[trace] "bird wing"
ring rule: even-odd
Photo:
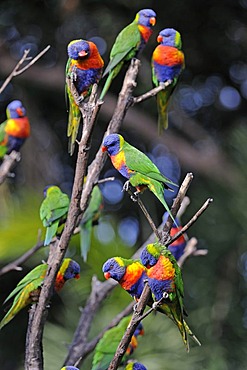
[[[120,62],[133,50],[134,52],[136,51],[138,46],[141,41],[141,36],[138,27],[137,23],[134,21],[133,22],[123,29],[118,35],[111,50],[110,57],[110,61],[106,68],[104,72],[103,77],[113,69]],[[134,57],[134,55],[129,57]]]
[[[4,139],[6,134],[5,129],[7,122],[7,120],[3,122],[0,124],[0,144]]]
[[[41,205],[40,210],[40,217],[45,227],[49,226],[51,223],[65,215],[67,213],[70,201],[68,196],[66,195],[68,194],[61,193],[56,193],[58,192],[51,194],[49,197],[45,198]]]

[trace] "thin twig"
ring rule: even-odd
[[[172,82],[172,80],[167,80],[166,82],[162,83],[159,84],[159,86],[154,88],[146,93],[141,95],[137,97],[133,97],[131,102],[131,106],[132,105],[139,103],[148,99],[151,97],[155,96],[161,91],[168,87]]]
[[[0,186],[6,179],[6,178],[10,176],[10,172],[19,161],[20,161],[21,157],[20,153],[13,150],[10,154],[4,156],[3,161],[0,166]]]
[[[179,259],[178,261],[178,265],[179,265],[181,269],[183,265],[187,259],[188,258],[192,255],[195,256],[205,256],[208,252],[208,250],[206,249],[197,249],[197,245],[198,241],[195,237],[190,238],[187,243],[183,254]]]
[[[101,184],[107,182],[114,181],[115,179],[115,177],[107,177],[109,178],[105,178],[98,180],[96,184]]]
[[[2,85],[0,89],[0,95],[12,79],[14,77],[19,75],[25,71],[29,68],[39,59],[49,50],[50,46],[49,44],[47,47],[40,52],[37,56],[32,59],[31,57],[28,57],[28,55],[30,51],[30,49],[24,50],[23,56],[22,57],[16,65],[10,74],[6,79]],[[26,66],[21,69],[18,68],[26,61],[31,59],[31,63],[30,61]]]

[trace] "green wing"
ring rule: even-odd
[[[67,213],[69,206],[70,201],[68,196],[60,191],[53,191],[49,196],[44,199],[41,205],[40,210],[40,217],[42,221],[44,226],[46,227],[48,226],[55,221],[61,218]]]
[[[106,68],[104,72],[103,77],[119,64],[127,56],[130,52],[130,54],[126,60],[128,60],[135,56],[135,54],[141,41],[141,36],[136,21],[134,21],[123,29],[118,35],[112,48],[110,55],[110,61]]]
[[[171,184],[177,186],[177,184],[176,184],[167,178],[162,174],[160,172],[156,165],[143,153],[136,148],[125,142],[123,146],[123,150],[125,155],[126,164],[129,169],[136,172],[144,175],[147,176],[152,179],[165,183]]]
[[[0,124],[0,143],[4,140],[5,136],[6,132],[5,134],[5,129],[7,122],[7,120],[3,122]]]

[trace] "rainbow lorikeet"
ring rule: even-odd
[[[110,53],[110,61],[106,68],[104,72],[103,77],[109,73],[108,77],[106,81],[103,89],[100,96],[100,99],[103,99],[109,88],[113,80],[118,74],[122,68],[124,63],[129,61],[133,58],[138,56],[138,54],[142,51],[149,39],[152,33],[152,28],[156,22],[156,13],[151,9],[144,9],[139,11],[136,15],[134,21],[124,28],[118,35],[114,43]]]
[[[139,260],[127,259],[120,257],[114,257],[107,260],[104,264],[102,268],[105,278],[107,279],[111,278],[117,281],[123,289],[127,291],[135,300],[138,300],[140,297],[144,287],[144,281],[147,277],[146,274],[147,268],[141,264]]]
[[[183,255],[186,244],[186,238],[184,234],[183,233],[180,237],[171,244],[168,247],[168,248],[175,258],[178,261],[181,256]],[[174,222],[170,231],[170,236],[172,237],[179,232],[182,228],[180,220],[177,216],[175,219],[176,224]],[[163,222],[165,223],[168,217],[168,213],[166,211],[165,214],[163,216]]]
[[[181,50],[182,44],[181,40],[181,36],[179,32],[171,28],[166,28],[160,32],[157,38],[158,43],[160,43],[155,49],[152,56],[152,78],[154,86],[158,86],[160,82],[165,82],[169,80],[172,80],[171,84],[163,90],[158,93],[156,97],[157,98],[158,116],[158,131],[160,134],[163,128],[168,128],[168,123],[167,106],[171,95],[178,81],[178,78],[185,66],[184,61],[184,54]]]
[[[32,270],[21,280],[13,291],[9,295],[6,299],[4,303],[8,301],[11,298],[15,296],[13,303],[11,307],[0,323],[0,329],[1,329],[14,318],[19,311],[28,305],[37,302],[44,279],[47,271],[48,265],[45,263],[37,266]],[[78,279],[80,276],[80,267],[78,263],[73,260],[69,258],[65,258],[62,263],[56,277],[54,288],[54,292],[59,292],[63,287],[66,281],[73,278]]]
[[[61,369],[62,370],[79,370],[77,367],[73,366],[66,366]]]
[[[103,197],[99,186],[95,185],[91,194],[91,197],[87,208],[84,214],[80,224],[80,238],[81,254],[85,262],[87,259],[87,254],[90,248],[92,231],[93,226],[97,225],[100,217],[103,206]]]
[[[45,198],[42,203],[40,209],[40,218],[43,223],[44,227],[46,227],[46,235],[45,239],[44,246],[49,245],[52,239],[56,234],[59,225],[65,222],[67,215],[70,201],[68,196],[60,190],[61,189],[57,186],[52,185],[45,187],[44,192],[44,196]]]
[[[111,361],[113,358],[119,343],[121,340],[126,330],[132,316],[127,316],[120,321],[118,325],[106,331],[103,336],[100,340],[95,348],[95,351],[92,364],[92,370],[107,370]],[[126,362],[129,357],[137,346],[138,342],[137,343],[137,338],[139,335],[143,335],[144,331],[143,330],[141,322],[137,327],[131,339],[131,341],[122,360],[122,364]]]
[[[166,210],[171,216],[174,219],[164,198],[164,189],[172,190],[167,184],[177,185],[163,175],[152,161],[143,153],[126,142],[122,136],[118,134],[110,134],[104,138],[102,149],[103,152],[107,151],[111,159],[113,165],[122,175],[128,179],[127,185],[129,183],[138,190],[135,194],[144,191],[147,187],[155,195],[164,206]]]
[[[100,55],[96,45],[93,42],[80,39],[71,41],[68,45],[67,52],[68,50],[68,60],[66,66],[66,76],[71,78],[82,101],[83,100],[90,95],[93,84],[98,83],[101,78],[104,64],[103,60]],[[67,135],[69,138],[69,153],[72,155],[74,151],[74,147],[78,131],[81,118],[80,110],[68,86],[65,87],[69,98],[69,120],[68,124]]]
[[[125,368],[125,370],[147,370],[147,368],[142,364],[138,362],[129,362]]]
[[[164,303],[160,306],[158,306],[158,310],[166,314],[177,326],[180,332],[187,351],[189,351],[188,333],[193,338],[198,345],[201,345],[199,341],[191,331],[184,319],[184,315],[185,313],[183,301],[184,291],[181,270],[177,264],[176,260],[170,251],[165,247],[158,243],[152,243],[154,244],[149,244],[142,250],[141,259],[143,265],[147,267],[147,271],[148,283],[150,287],[154,301],[158,301],[164,298]]]
[[[19,151],[21,147],[25,141],[30,135],[30,125],[28,117],[26,115],[26,110],[22,104],[22,102],[18,100],[15,100],[8,104],[6,110],[7,120],[0,124],[0,158],[3,158],[5,154],[9,154],[12,150]]]

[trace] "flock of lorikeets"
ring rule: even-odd
[[[171,319],[178,328],[187,350],[189,350],[188,335],[200,346],[199,341],[191,331],[184,318],[187,314],[184,308],[183,299],[184,291],[181,271],[177,261],[183,253],[186,242],[183,236],[167,248],[158,242],[148,245],[143,249],[140,260],[134,260],[117,257],[110,258],[103,266],[103,272],[106,279],[111,278],[115,280],[136,300],[140,298],[145,282],[149,284],[152,294],[148,304]],[[100,96],[103,100],[112,82],[125,63],[138,56],[145,46],[152,33],[152,28],[156,22],[156,14],[151,8],[138,11],[134,20],[119,33],[111,50],[109,63],[103,73],[104,62],[96,46],[93,42],[80,39],[71,41],[68,46],[68,59],[66,67],[66,77],[72,81],[80,97],[79,101],[75,100],[70,88],[66,86],[69,103],[69,113],[67,134],[69,139],[69,153],[73,155],[81,118],[81,114],[78,104],[90,95],[94,83],[98,84],[104,76],[108,75]],[[147,187],[164,206],[167,215],[171,214],[164,198],[164,190],[176,185],[161,173],[156,165],[143,153],[126,142],[120,134],[110,134],[103,139],[102,151],[107,152],[113,165],[127,180],[124,186],[125,191],[131,185],[136,189],[135,196]],[[158,45],[153,52],[151,64],[153,85],[156,87],[165,82],[169,82],[168,86],[157,94],[158,120],[158,133],[168,127],[167,108],[169,100],[184,66],[184,55],[181,49],[181,37],[179,32],[171,28],[166,28],[159,32],[157,39]],[[20,101],[14,100],[7,107],[7,120],[0,125],[0,155],[2,159],[13,150],[19,151],[26,138],[30,135],[30,126],[25,109]],[[70,203],[68,195],[63,193],[58,186],[52,185],[44,188],[44,199],[40,208],[40,218],[46,230],[44,245],[49,245],[57,234],[59,228],[66,220]],[[44,263],[36,267],[21,280],[5,301],[15,297],[12,305],[0,324],[0,330],[24,307],[37,301],[48,266]],[[98,222],[103,203],[103,199],[99,186],[94,186],[88,207],[80,223],[81,243],[81,254],[85,262],[90,247],[92,227]],[[124,318],[118,326],[108,331],[97,345],[93,362],[93,370],[107,369],[118,343],[128,324],[130,318]],[[58,292],[69,278],[79,278],[80,268],[79,264],[69,258],[64,258],[55,281],[54,291]],[[137,343],[137,336],[142,334],[144,330],[140,329],[133,336],[126,356],[132,353]],[[129,362],[125,370],[146,370],[144,366],[136,362]],[[173,234],[179,229],[177,218],[172,229]],[[67,366],[61,370],[76,370],[75,366]]]

